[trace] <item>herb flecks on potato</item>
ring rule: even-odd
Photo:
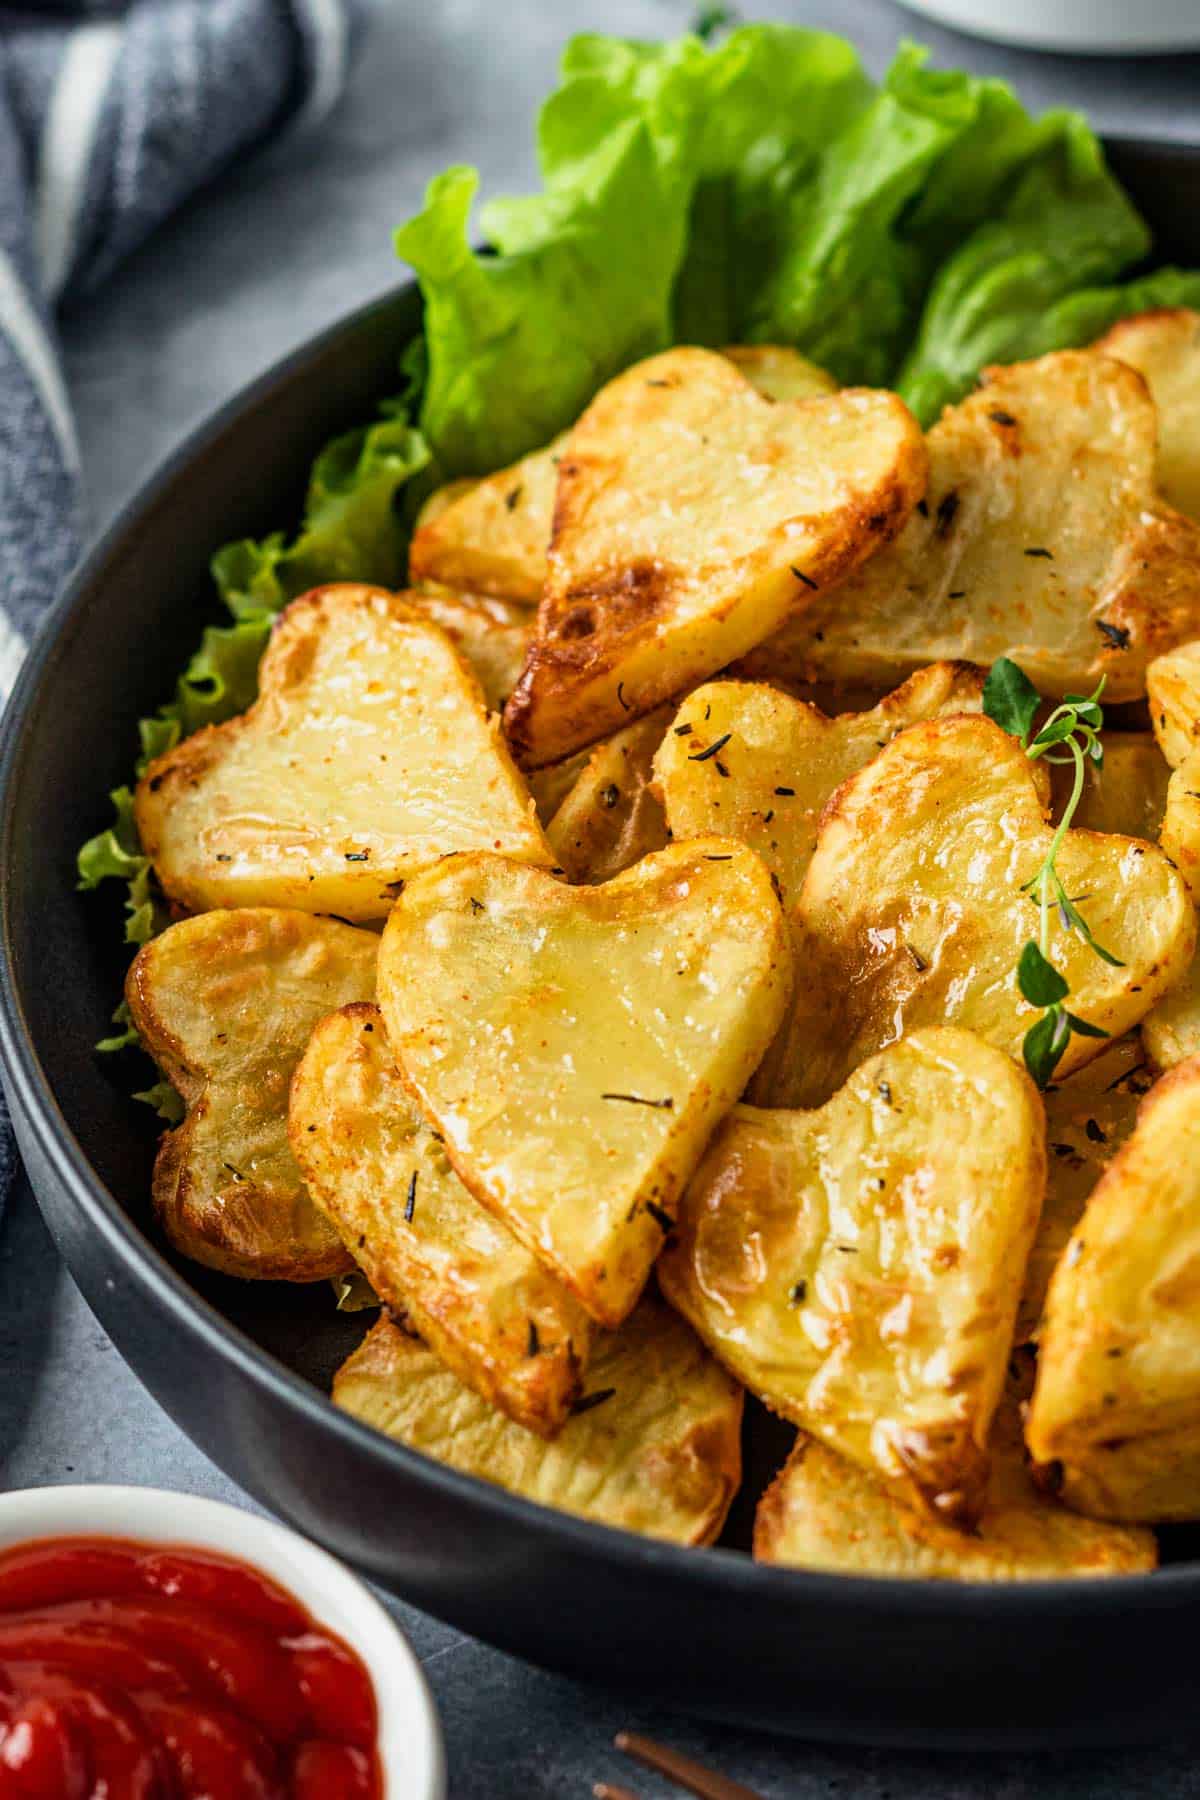
[[[740,1433],[743,1392],[712,1359],[683,1322],[657,1300],[647,1296],[618,1332],[598,1335],[585,1390],[563,1430],[550,1443],[517,1426],[458,1380],[421,1342],[382,1318],[334,1378],[333,1399],[342,1409],[415,1450],[525,1498],[606,1524],[683,1544],[708,1544],[718,1535],[741,1479]]]
[[[819,819],[826,802],[842,781],[865,766],[901,730],[920,720],[980,710],[983,672],[970,665],[936,664],[919,672],[871,710],[830,717],[816,707],[762,683],[722,680],[702,684],[681,704],[657,752],[653,769],[672,836],[676,841],[711,832],[736,837],[756,851],[779,880],[785,905],[796,900],[817,840]]]
[[[1135,1131],[1103,1176],[1053,1275],[1040,1339],[1037,1381],[1027,1425],[1028,1448],[1039,1463],[1050,1466],[1067,1502],[1097,1516],[1153,1522],[1200,1517],[1200,1060],[1191,1059],[1162,1078],[1143,1100]]]
[[[1045,1174],[1042,1109],[1032,1084],[1010,1059],[964,1031],[933,1029],[915,1034],[865,1062],[826,1105],[810,1113],[738,1107],[718,1132],[681,1203],[677,1234],[658,1265],[662,1289],[726,1365],[761,1399],[908,1497],[961,1525],[977,1519],[986,1490],[988,1427],[1001,1394],[1025,1263],[1037,1225]]]
[[[931,476],[925,501],[895,542],[829,596],[789,622],[779,641],[764,645],[750,673],[893,684],[932,659],[961,658],[988,665],[1004,655],[1013,658],[1047,696],[1091,692],[1103,675],[1109,704],[1142,697],[1150,659],[1200,633],[1200,526],[1171,507],[1157,491],[1157,414],[1140,376],[1122,362],[1090,352],[1063,352],[1026,364],[991,370],[983,388],[946,412],[927,437]]]
[[[259,698],[249,711],[222,725],[201,730],[149,766],[136,791],[136,822],[167,896],[190,910],[250,904],[288,906],[364,922],[385,918],[397,883],[449,852],[486,847],[546,867],[554,861],[479,685],[444,633],[402,596],[346,583],[318,590],[292,603],[279,619],[261,666]]]
[[[660,800],[651,785],[654,758],[672,717],[669,707],[639,719],[593,749],[547,827],[547,839],[569,881],[594,885],[607,881],[645,856],[664,848],[670,836]]]
[[[829,803],[801,894],[790,914],[803,981],[798,981],[789,1020],[755,1082],[753,1098],[764,1105],[817,1105],[830,1096],[864,1057],[920,1025],[951,1023],[976,1032],[1017,1057],[1040,1012],[1021,992],[1019,964],[1039,922],[1039,907],[1025,887],[1044,865],[1054,839],[1033,768],[1021,743],[988,718],[959,717],[918,724],[899,734],[865,769],[845,782]],[[1084,907],[1091,936],[1107,949],[1106,961],[1079,932],[1063,930],[1055,910],[1051,950],[1069,995],[1071,1015],[1097,1036],[1071,1034],[1055,1056],[1060,1077],[1100,1052],[1105,1038],[1132,1029],[1185,972],[1196,942],[1195,914],[1182,879],[1162,851],[1139,840],[1069,829],[1056,851],[1055,870],[1071,900]]]
[[[1152,726],[1162,752],[1168,763],[1175,769],[1194,751],[1200,748],[1200,641],[1191,641],[1153,660],[1147,671],[1147,689]]]
[[[379,965],[380,1003],[400,1070],[462,1179],[573,1290],[597,1322],[614,1327],[631,1311],[672,1223],[677,1199],[713,1128],[741,1093],[782,1017],[792,973],[787,928],[765,867],[740,844],[713,837],[667,848],[598,888],[572,888],[539,871],[486,854],[456,856],[408,883],[384,930]]]
[[[900,529],[925,487],[926,456],[919,428],[901,401],[889,392],[854,389],[791,403],[768,403],[719,353],[678,348],[634,366],[603,389],[571,432],[561,453],[548,574],[525,672],[505,711],[506,730],[520,761],[529,768],[554,761],[614,731],[720,669],[775,630],[789,611],[845,577]]]
[[[1187,970],[1144,1019],[1141,1032],[1148,1055],[1159,1070],[1170,1069],[1200,1052],[1200,945]],[[1162,847],[1180,870],[1195,904],[1200,908],[1200,748],[1190,752],[1171,775],[1161,834]]]
[[[461,1380],[524,1427],[548,1436],[561,1427],[578,1397],[592,1329],[583,1309],[521,1243],[468,1193],[452,1170],[437,1134],[424,1122],[404,1089],[386,1038],[382,1017],[374,1006],[359,1004],[329,1015],[315,1028],[292,1082],[289,1123],[291,1145],[313,1195],[385,1306],[404,1316]]]
[[[1132,316],[1116,324],[1092,347],[1127,363],[1142,375],[1156,404],[1159,421],[1158,472],[1162,491],[1171,504],[1200,521],[1200,314],[1191,308],[1164,308]]]
[[[188,1109],[182,1125],[164,1136],[154,1169],[153,1198],[158,1221],[175,1248],[203,1264],[240,1277],[314,1282],[351,1266],[340,1239],[310,1195],[289,1146],[287,1131],[288,1084],[314,1025],[332,1009],[374,997],[378,936],[298,911],[254,908],[214,911],[176,923],[140,951],[128,973],[126,992],[130,1013],[148,1051],[182,1094]]]

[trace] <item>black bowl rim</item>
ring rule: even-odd
[[[1200,1562],[1097,1580],[1043,1580],[1009,1583],[951,1582],[812,1571],[757,1563],[743,1552],[679,1546],[547,1508],[447,1466],[388,1438],[334,1406],[331,1399],[258,1345],[187,1284],[99,1178],[65,1119],[37,1051],[22,1003],[14,959],[11,903],[15,801],[28,745],[52,671],[109,560],[137,531],[192,462],[249,409],[295,378],[321,350],[412,298],[415,282],[401,282],[302,342],[190,431],[125,505],[80,562],[31,644],[0,725],[0,1050],[9,1091],[52,1172],[143,1294],[169,1314],[181,1330],[329,1436],[392,1466],[430,1491],[467,1502],[524,1535],[548,1536],[576,1554],[621,1563],[624,1572],[716,1584],[730,1602],[781,1603],[799,1611],[829,1605],[876,1606],[884,1590],[890,1605],[916,1619],[967,1620],[980,1606],[1036,1624],[1044,1616],[1077,1609],[1081,1622],[1124,1611],[1136,1592],[1139,1604],[1172,1611],[1190,1597],[1200,1601]],[[1114,148],[1155,147],[1152,139],[1109,139]]]

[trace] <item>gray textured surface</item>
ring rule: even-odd
[[[431,1],[379,0],[374,38],[340,114],[318,142],[283,150],[239,172],[163,232],[95,302],[65,325],[68,374],[78,414],[96,522],[101,524],[190,426],[286,349],[395,279],[388,230],[418,203],[427,177],[453,159],[478,161],[490,191],[527,185],[532,178],[531,119],[567,32],[585,27],[661,36],[686,24],[692,7],[677,0]],[[631,1779],[607,1745],[616,1726],[628,1722],[681,1744],[760,1789],[770,1800],[1021,1800],[1027,1796],[1179,1799],[1200,1793],[1200,1778],[1183,1746],[1075,1757],[936,1758],[771,1742],[639,1711],[491,1652],[433,1621],[399,1609],[428,1668],[447,1730],[453,1800],[570,1800],[599,1778]],[[4,1486],[116,1478],[237,1498],[233,1487],[156,1408],[124,1366],[61,1269],[26,1191],[18,1192],[0,1236],[0,1430]],[[883,0],[800,0],[746,11],[835,27],[858,39],[875,70],[907,31],[929,42],[942,60],[1009,75],[1031,105],[1088,104],[1102,129],[1200,139],[1200,57],[1104,62],[1014,55],[926,27]],[[639,1776],[632,1783],[647,1800],[665,1800],[667,1787]],[[1030,1645],[1030,1679],[1036,1680],[1037,1646]]]

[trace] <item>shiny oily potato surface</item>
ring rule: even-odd
[[[980,710],[983,672],[969,665],[937,664],[919,672],[871,710],[833,717],[764,683],[726,680],[704,683],[682,702],[656,753],[653,770],[672,836],[677,840],[712,832],[738,838],[756,851],[779,881],[785,906],[796,900],[816,844],[821,813],[831,794],[847,777],[865,766],[897,732],[922,719]]]
[[[1200,640],[1183,644],[1155,659],[1147,670],[1147,687],[1152,726],[1164,756],[1172,768],[1177,767],[1195,750],[1200,748]]]
[[[594,749],[547,827],[547,837],[558,863],[571,882],[593,885],[607,881],[642,858],[667,846],[668,831],[662,805],[651,785],[654,757],[673,714],[665,707],[634,722]]]
[[[1104,731],[1101,735],[1104,763],[1086,762],[1083,792],[1072,822],[1076,828],[1158,841],[1166,804],[1170,768],[1151,732]],[[1059,764],[1052,767],[1054,818],[1060,817],[1070,796],[1074,772],[1072,765]]]
[[[539,602],[546,577],[559,465],[569,433],[562,433],[554,442],[480,481],[455,482],[438,491],[422,510],[409,553],[413,578],[430,578],[531,604]],[[833,378],[789,348],[759,345],[734,347],[721,352],[766,399],[792,401],[837,390]]]
[[[843,578],[898,531],[925,487],[926,457],[919,428],[899,398],[883,391],[849,390],[792,403],[767,402],[719,353],[677,348],[632,367],[602,389],[570,434],[561,454],[547,578],[525,671],[504,713],[507,733],[520,763],[534,769],[603,737],[711,674],[774,631],[791,609]]]
[[[548,875],[487,854],[451,858],[407,885],[384,930],[379,963],[380,1003],[401,1072],[427,1118],[437,1126],[459,1177],[575,1292],[597,1322],[614,1327],[631,1311],[673,1220],[676,1199],[715,1124],[737,1099],[782,1017],[792,971],[786,926],[764,865],[741,845],[714,837],[667,848],[599,888],[570,888]]]
[[[1104,675],[1106,704],[1142,696],[1149,659],[1200,633],[1200,526],[1171,507],[1157,491],[1157,413],[1140,376],[1125,364],[1090,351],[1068,351],[989,372],[982,388],[948,411],[927,435],[930,475],[925,501],[897,539],[831,595],[790,620],[778,643],[764,645],[761,661],[781,678],[873,681],[888,686],[934,659],[966,659],[987,666],[1005,654],[1017,661],[1044,694],[1090,693]]]
[[[1171,1068],[1200,1052],[1200,947],[1185,972],[1146,1017],[1142,1025],[1142,1035],[1148,1056],[1161,1071]],[[1170,777],[1167,802],[1161,830],[1161,846],[1178,866],[1195,904],[1200,905],[1200,749],[1189,751]]]
[[[897,1036],[928,1024],[959,1024],[1019,1059],[1024,1035],[1039,1015],[1020,995],[1016,968],[1024,944],[1036,934],[1038,912],[1021,885],[1035,875],[1052,842],[1032,766],[1018,742],[985,717],[959,717],[918,724],[901,733],[863,770],[843,784],[828,805],[801,894],[789,915],[805,980],[798,982],[789,1021],[753,1087],[756,1103],[781,1105],[818,1105],[840,1086],[857,1063]],[[1134,1026],[1185,972],[1195,945],[1195,915],[1182,879],[1159,849],[1141,841],[1071,829],[1059,849],[1056,866],[1068,893],[1088,897],[1080,905],[1097,940],[1122,962],[1119,968],[1106,963],[1076,934],[1054,927],[1050,954],[1070,986],[1072,1012],[1116,1037]],[[1058,1070],[1060,1078],[1099,1053],[1104,1040],[1073,1035]]]
[[[1200,313],[1188,308],[1154,310],[1119,321],[1094,345],[1095,349],[1126,362],[1143,376],[1157,409],[1159,426],[1158,470],[1161,489],[1171,505],[1200,521]]]
[[[201,1263],[239,1277],[307,1281],[338,1273],[351,1262],[337,1234],[311,1198],[289,1146],[287,1132],[288,1083],[314,1024],[333,1008],[374,997],[378,937],[338,921],[278,908],[212,911],[174,924],[140,951],[127,974],[126,995],[132,1017],[150,1054],[185,1098],[185,1121],[163,1137],[154,1169],[153,1198],[157,1219],[175,1248]]]
[[[293,1151],[314,1196],[385,1307],[403,1316],[460,1379],[527,1429],[551,1435],[562,1426],[578,1396],[592,1336],[589,1318],[565,1289],[503,1225],[473,1199],[454,1173],[436,1135],[423,1120],[402,1086],[377,1007],[359,1004],[330,1014],[315,1028],[292,1082],[289,1129]]]
[[[397,882],[451,851],[485,846],[548,867],[553,860],[494,718],[489,718],[478,684],[444,633],[406,599],[377,589],[346,584],[317,590],[290,605],[281,616],[260,667],[260,697],[248,712],[220,726],[204,728],[152,763],[137,787],[136,819],[143,844],[167,895],[190,910],[245,904],[291,906],[366,923],[387,916]]]
[[[991,1470],[986,1503],[975,1532],[968,1534],[899,1500],[877,1479],[802,1432],[787,1463],[760,1502],[755,1521],[754,1554],[757,1561],[836,1572],[888,1577],[970,1581],[1014,1581],[1106,1576],[1154,1569],[1158,1554],[1153,1533],[1143,1528],[1103,1523],[1075,1514],[1043,1494],[1027,1469],[1017,1404],[1006,1398],[997,1413],[990,1442]]]
[[[986,1486],[988,1430],[1003,1384],[1026,1259],[1037,1225],[1045,1176],[1042,1108],[1033,1085],[1011,1060],[967,1032],[935,1028],[918,1032],[863,1063],[824,1107],[808,1113],[738,1107],[719,1129],[681,1204],[678,1230],[659,1262],[662,1289],[731,1371],[769,1405],[904,1495],[961,1524],[978,1517]]]
[[[684,1323],[654,1298],[646,1297],[618,1332],[598,1336],[583,1400],[558,1436],[548,1442],[514,1424],[463,1384],[419,1341],[382,1318],[334,1378],[334,1403],[376,1429],[460,1471],[494,1483],[530,1500],[606,1524],[683,1544],[708,1544],[718,1535],[741,1478],[740,1436],[743,1392],[710,1357]]]
[[[1135,1130],[1103,1176],[1053,1275],[1040,1339],[1038,1375],[1026,1430],[1030,1451],[1039,1463],[1061,1465],[1063,1495],[1072,1503],[1106,1516],[1152,1521],[1200,1517],[1200,1060],[1191,1059],[1160,1079],[1142,1102]]]
[[[527,650],[533,620],[528,609],[509,601],[452,590],[431,583],[406,595],[408,603],[445,633],[477,678],[489,710],[500,713],[519,676]]]

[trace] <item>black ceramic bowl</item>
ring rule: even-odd
[[[331,1370],[362,1333],[362,1321],[334,1314],[328,1290],[235,1283],[171,1261],[147,1227],[154,1126],[92,1052],[119,990],[118,904],[74,891],[74,850],[105,818],[105,790],[127,778],[136,718],[161,700],[213,604],[206,563],[214,546],[295,515],[310,459],[327,436],[362,418],[394,382],[396,353],[419,321],[419,298],[410,286],[325,333],[265,377],[191,439],[116,523],[79,572],[25,668],[5,720],[0,789],[0,867],[3,871],[0,1049],[26,1167],[57,1244],[97,1316],[154,1395],[204,1449],[258,1498],[385,1586],[462,1629],[541,1663],[703,1712],[808,1735],[947,1744],[1118,1740],[1176,1727],[1194,1711],[1194,1642],[1200,1623],[1200,1561],[1180,1560],[1149,1577],[1003,1588],[873,1581],[756,1567],[739,1548],[684,1552],[539,1509],[397,1446],[336,1411],[326,1397]],[[1113,158],[1156,227],[1161,255],[1200,264],[1200,154],[1126,143]],[[748,1450],[762,1477],[782,1460],[785,1444],[756,1411]],[[749,1507],[742,1508],[724,1542],[746,1542]]]

